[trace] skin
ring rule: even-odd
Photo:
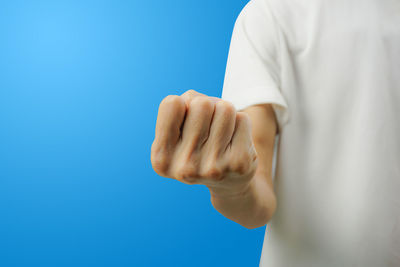
[[[190,89],[180,96],[174,95],[169,95],[162,100],[159,106],[155,135],[151,148],[151,159],[152,167],[158,175],[176,180],[189,185],[199,184],[204,185],[209,189],[212,206],[225,217],[247,228],[252,229],[263,226],[270,220],[276,210],[276,199],[273,188],[272,177],[272,162],[275,136],[278,130],[276,119],[271,104],[254,105],[240,112],[236,111],[231,103],[222,99],[205,95]]]

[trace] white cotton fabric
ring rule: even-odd
[[[400,0],[251,0],[240,13],[235,23],[230,46],[222,95],[222,99],[232,102],[238,111],[255,104],[271,103],[275,112],[279,126],[274,183],[278,206],[275,214],[267,226],[260,262],[260,267],[317,267],[358,266],[369,267],[400,266],[400,17]]]

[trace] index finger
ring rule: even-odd
[[[180,134],[180,129],[183,122],[186,111],[184,100],[180,96],[174,95],[170,95],[165,97],[160,104],[157,119],[156,125],[155,140],[155,145],[164,148],[168,148],[171,146],[175,145],[179,138]]]

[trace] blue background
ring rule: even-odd
[[[168,94],[181,94],[191,88],[209,95],[220,96],[222,88],[230,40],[235,19],[248,0],[217,0],[69,1],[0,1],[0,266],[243,266],[258,266],[265,227],[249,230],[227,219],[212,208],[206,187],[199,185],[190,186],[171,179],[160,177],[151,169],[150,154],[159,102]]]

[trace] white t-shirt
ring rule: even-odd
[[[277,211],[267,226],[260,263],[261,267],[318,267],[357,266],[370,267],[400,266],[400,17],[400,0],[251,0],[244,8],[236,20],[230,46],[222,95],[222,99],[232,102],[238,111],[259,103],[272,103],[278,122],[280,131],[277,147],[274,187],[277,198]]]

